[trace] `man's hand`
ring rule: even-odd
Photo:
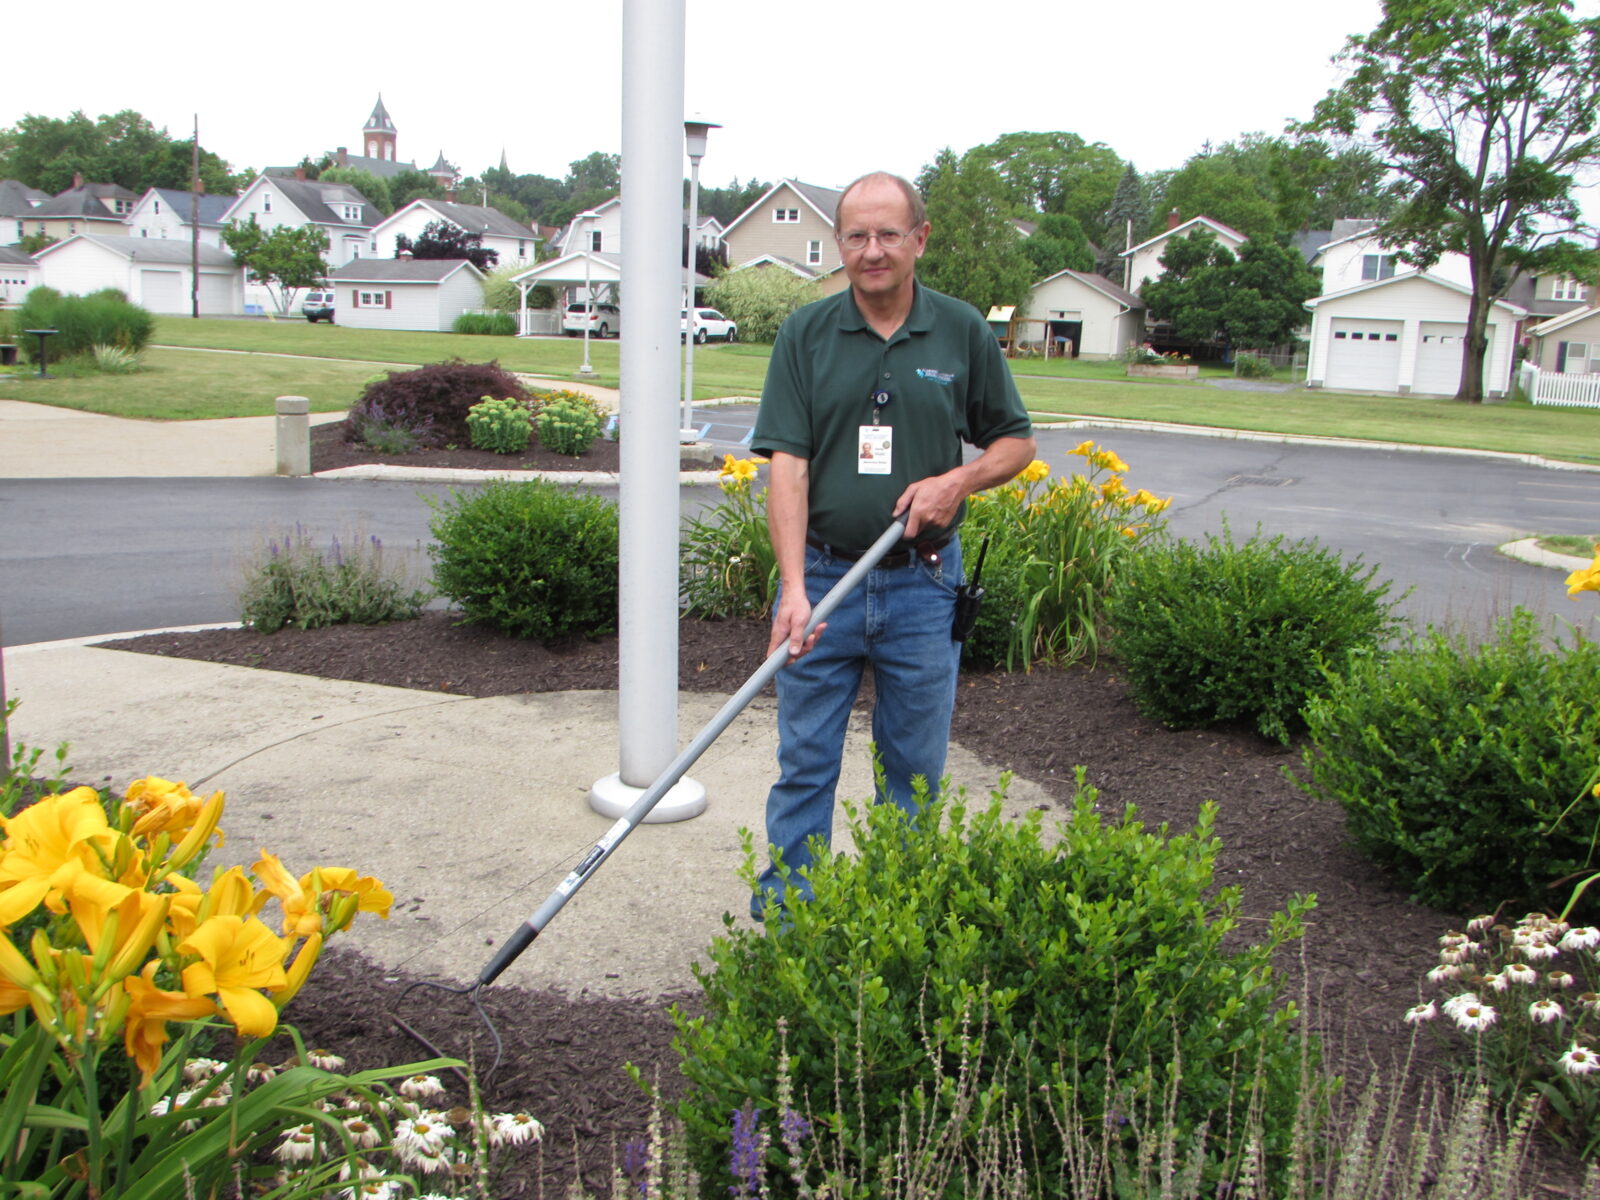
[[[769,656],[781,645],[787,641],[789,645],[789,661],[793,662],[812,649],[827,626],[824,622],[808,637],[804,636],[805,627],[812,615],[812,608],[803,588],[792,591],[786,589],[774,616],[772,631],[767,652]]]
[[[1033,436],[1022,438],[1009,437],[996,439],[974,460],[945,473],[917,481],[908,486],[896,502],[894,515],[906,514],[905,540],[912,541],[923,528],[943,528],[953,521],[961,502],[970,495],[1014,478],[1033,457],[1035,446]]]

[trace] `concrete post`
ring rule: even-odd
[[[290,476],[303,476],[311,474],[309,398],[294,396],[283,396],[276,399],[276,445],[277,455],[276,474]]]
[[[678,411],[682,201],[683,106],[685,74],[685,0],[623,0],[622,132],[623,260],[629,327],[621,343],[621,450],[619,656],[620,772],[596,782],[590,793],[590,806],[604,815],[619,816],[674,762],[677,747],[679,478]],[[704,787],[687,777],[672,788],[644,820],[660,823],[695,816],[706,807]]]

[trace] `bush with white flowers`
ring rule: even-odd
[[[1540,913],[1529,913],[1511,926],[1491,916],[1476,917],[1463,932],[1451,931],[1440,937],[1439,961],[1425,977],[1441,994],[1414,1005],[1404,1016],[1405,1023],[1434,1031],[1443,1040],[1465,1051],[1464,1060],[1503,1104],[1531,1098],[1543,1130],[1589,1157],[1600,1149],[1600,1078],[1589,1078],[1600,1073],[1600,928],[1574,926]]]

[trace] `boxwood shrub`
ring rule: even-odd
[[[429,501],[435,509],[431,523],[435,589],[461,609],[467,623],[482,622],[516,637],[549,639],[571,634],[596,635],[616,628],[618,593],[618,519],[616,507],[600,497],[578,493],[546,480],[526,482],[492,482],[473,492],[452,491],[448,502]]]
[[[1579,638],[1551,644],[1532,615],[1520,609],[1497,625],[1491,638],[1476,647],[1460,636],[1432,630],[1384,661],[1355,661],[1306,707],[1310,743],[1304,751],[1305,789],[1342,805],[1351,837],[1362,852],[1395,875],[1420,901],[1462,914],[1492,911],[1503,902],[1559,911],[1576,875],[1594,867],[1600,799],[1583,788],[1600,762],[1600,644]],[[1600,913],[1600,895],[1591,888],[1580,908],[1590,918]]]
[[[1322,686],[1324,668],[1337,671],[1356,658],[1375,652],[1397,629],[1387,582],[1375,582],[1376,567],[1363,569],[1361,558],[1346,560],[1309,539],[1286,543],[1281,534],[1267,539],[1259,532],[1239,546],[1227,530],[1200,543],[1184,540],[1151,545],[1124,563],[1106,606],[1114,656],[1124,665],[1132,698],[1143,713],[1174,729],[1196,728],[1232,720],[1250,721],[1264,735],[1286,743],[1303,725],[1301,711],[1308,698]]]
[[[751,1103],[772,1129],[788,1117],[778,1091],[778,1056],[786,1050],[795,1110],[838,1141],[850,1179],[876,1180],[899,1147],[902,1114],[916,1130],[947,1120],[962,1124],[955,1143],[971,1151],[984,1118],[1002,1119],[1039,1180],[1059,1177],[1064,1144],[1049,1112],[1064,1101],[1098,1130],[1181,1079],[1172,1120],[1178,1130],[1239,1128],[1252,1099],[1261,1106],[1269,1160],[1287,1149],[1301,1085],[1302,1050],[1315,1062],[1315,1046],[1296,1032],[1294,1007],[1279,1000],[1272,955],[1298,934],[1311,901],[1297,899],[1262,928],[1262,940],[1250,945],[1239,931],[1239,889],[1213,889],[1213,808],[1205,807],[1192,834],[1145,831],[1130,810],[1119,822],[1103,822],[1080,771],[1073,811],[1054,841],[1045,837],[1038,812],[1016,822],[1003,815],[999,796],[973,814],[949,792],[910,823],[895,805],[848,809],[854,853],[821,852],[807,872],[816,895],[756,930],[729,916],[697,977],[703,989],[703,1012],[674,1014],[682,1070],[692,1086],[678,1106],[694,1163],[714,1194],[729,1186],[730,1114]],[[963,1116],[952,1098],[957,1068],[976,1069],[979,1104]],[[747,832],[744,877],[754,887],[758,864]]]

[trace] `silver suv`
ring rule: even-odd
[[[312,290],[307,293],[301,305],[301,312],[309,322],[314,323],[320,320],[326,320],[330,323],[335,323],[335,293],[331,290]]]

